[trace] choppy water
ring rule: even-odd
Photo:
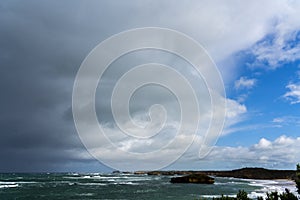
[[[262,195],[268,191],[284,191],[284,188],[287,188],[294,192],[297,191],[294,182],[285,180],[268,181],[260,180],[247,180],[231,178],[216,178],[214,185],[190,184],[174,184],[168,183],[171,177],[167,176],[156,176],[125,174],[102,174],[98,173],[88,174],[66,173],[61,173],[57,174],[0,174],[0,200],[19,199],[76,199],[80,200],[95,199],[118,199],[122,200],[141,199],[184,199],[189,200],[200,199],[200,197],[211,198],[221,194],[234,196],[240,190],[245,190],[252,199]]]

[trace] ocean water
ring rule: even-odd
[[[293,181],[283,180],[250,180],[230,178],[215,178],[215,184],[211,185],[201,184],[170,184],[170,176],[155,176],[128,174],[106,174],[96,173],[88,174],[66,173],[46,173],[44,174],[0,174],[0,200],[21,199],[26,199],[30,200],[39,199],[76,199],[80,200],[105,199],[134,200],[132,199],[149,199],[153,200],[160,199],[167,199],[190,200],[216,197],[222,194],[226,195],[233,196],[240,190],[244,190],[248,193],[250,198],[255,198],[258,196],[263,196],[266,191],[276,191],[283,192],[285,187],[296,194],[296,187]]]

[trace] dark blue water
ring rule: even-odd
[[[63,173],[58,174],[0,174],[0,199],[6,200],[13,199],[74,199],[83,200],[100,199],[118,199],[122,200],[145,199],[149,199],[153,200],[158,199],[179,199],[191,200],[203,198],[211,198],[222,194],[227,195],[235,195],[240,190],[245,190],[253,198],[263,195],[264,192],[274,190],[283,191],[285,187],[295,192],[296,188],[293,182],[284,180],[272,181],[246,180],[230,178],[216,178],[214,185],[198,184],[172,184],[169,182],[171,177],[167,176],[156,176],[125,174],[101,174],[97,173],[89,174]]]

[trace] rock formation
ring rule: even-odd
[[[208,176],[204,174],[193,174],[189,175],[180,177],[175,177],[171,178],[171,183],[188,183],[205,184],[213,184],[214,182],[214,178]]]

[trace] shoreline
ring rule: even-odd
[[[246,179],[267,180],[295,180],[296,178],[296,170],[279,170],[260,168],[242,168],[240,169],[216,171],[211,170],[195,171],[191,170],[185,171],[174,170],[168,171],[161,170],[163,171],[137,171],[133,174],[137,174],[158,175],[172,176],[179,175],[203,174],[210,176],[218,177],[239,178]]]

